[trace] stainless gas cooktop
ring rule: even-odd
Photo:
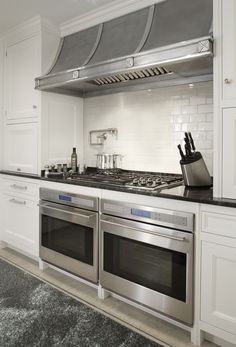
[[[121,170],[109,170],[105,171],[97,171],[87,172],[84,174],[74,174],[66,179],[77,182],[81,181],[96,182],[103,184],[107,184],[115,186],[122,186],[126,187],[130,189],[138,189],[151,191],[155,191],[166,188],[170,188],[178,186],[182,184],[182,176],[173,174],[162,173],[144,172]]]

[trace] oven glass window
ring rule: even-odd
[[[104,269],[105,271],[130,281],[151,289],[184,302],[186,301],[186,273],[187,263],[186,254],[136,241],[104,232]]]
[[[93,229],[89,227],[76,224],[55,218],[50,216],[42,215],[42,246],[50,249],[70,257],[88,264],[93,265]]]

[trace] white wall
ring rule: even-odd
[[[205,159],[210,172],[212,175],[212,163],[213,151],[212,146],[213,130],[213,114],[212,99],[213,91],[212,82],[205,82],[203,83],[195,84],[193,88],[186,86],[179,86],[142,91],[116,94],[96,97],[85,99],[84,104],[84,141],[85,159],[88,166],[96,166],[96,153],[100,152],[115,153],[119,153],[124,155],[122,167],[126,169],[154,171],[180,173],[179,156],[176,145],[180,143],[183,144],[184,132],[191,130],[197,149],[201,151]],[[118,140],[109,137],[103,146],[89,146],[88,135],[90,130],[108,128],[115,127],[118,129]]]

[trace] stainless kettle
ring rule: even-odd
[[[111,154],[101,153],[96,155],[97,157],[96,165],[97,169],[102,170],[121,169],[122,155],[118,154]]]

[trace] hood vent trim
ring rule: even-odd
[[[135,80],[148,78],[161,75],[172,74],[173,72],[166,69],[167,68],[156,66],[158,67],[155,67],[144,69],[123,73],[112,75],[95,79],[95,80],[90,81],[90,83],[93,83],[99,86],[110,84],[114,84],[124,82]]]
[[[113,93],[121,89],[141,85],[145,90],[145,84],[158,82],[156,87],[160,86],[160,79],[164,84],[164,79],[172,85],[174,80],[180,80],[182,85],[184,79],[188,80],[197,79],[201,81],[212,79],[213,71],[213,43],[212,32],[213,0],[178,0],[178,7],[175,0],[165,0],[149,7],[126,15],[62,38],[58,53],[53,65],[47,74],[35,79],[35,89],[86,97],[108,93]]]

